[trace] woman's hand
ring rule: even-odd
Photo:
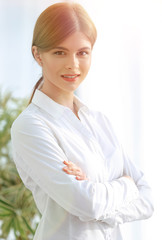
[[[63,168],[63,171],[70,175],[72,175],[76,176],[76,179],[79,180],[88,180],[88,179],[80,167],[79,167],[72,162],[70,161],[64,161],[63,163],[67,166]],[[123,176],[129,179],[134,182],[134,180],[129,176],[125,175]]]
[[[122,177],[125,177],[129,179],[134,182],[134,180],[129,176],[125,175]]]
[[[88,180],[88,179],[84,173],[83,172],[81,168],[77,166],[73,163],[70,161],[64,161],[63,163],[67,166],[63,168],[63,171],[67,173],[68,174],[76,176],[76,179],[79,180]]]

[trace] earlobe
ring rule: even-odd
[[[36,46],[32,46],[32,53],[35,59],[40,66],[42,66],[42,60],[40,54],[40,52],[39,52],[37,47]]]

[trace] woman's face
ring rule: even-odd
[[[89,70],[91,63],[91,54],[92,48],[91,43],[88,39],[83,33],[79,32],[75,32],[59,45],[55,48],[47,52],[40,52],[37,60],[42,67],[43,76],[44,78],[44,82],[43,89],[46,94],[49,95],[57,93],[62,94],[72,92],[77,89],[80,84],[86,76]]]

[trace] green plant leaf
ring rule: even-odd
[[[0,91],[0,177],[0,219],[2,220],[2,224],[0,237],[6,239],[12,229],[14,231],[15,239],[18,240],[26,240],[33,239],[34,231],[31,226],[36,215],[40,215],[38,211],[30,191],[26,189],[20,178],[12,158],[10,130],[13,122],[21,112],[27,105],[27,98],[16,98],[12,96],[11,92],[6,92],[2,94],[1,88]]]

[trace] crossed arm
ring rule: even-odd
[[[137,182],[139,194],[139,197],[135,199],[128,204],[124,205],[118,209],[114,210],[116,211],[109,212],[106,219],[97,219],[109,224],[109,225],[113,227],[123,223],[147,218],[151,216],[153,212],[153,209],[151,196],[149,187],[146,185],[145,180],[142,180],[142,178]],[[64,161],[63,163],[67,166],[63,167],[63,171],[68,174],[71,175],[75,176],[78,181],[83,180],[88,180],[88,179],[80,167],[76,166],[76,164],[75,164],[70,161]],[[129,175],[124,175],[123,177],[130,180],[131,182],[135,184],[135,182],[132,177],[128,176]],[[134,172],[138,171],[135,167]],[[124,170],[127,172],[128,169]]]
[[[152,203],[149,197],[150,190],[146,183],[142,181],[138,170],[136,175],[139,177],[139,181],[135,184],[128,176],[129,174],[129,164],[127,164],[128,168],[124,174],[127,175],[109,182],[100,183],[94,182],[87,178],[80,168],[69,162],[61,148],[48,127],[38,119],[33,118],[23,120],[23,122],[17,122],[12,129],[12,141],[15,152],[15,160],[17,165],[26,172],[28,173],[35,183],[37,185],[51,198],[68,212],[78,217],[82,221],[102,221],[112,226],[124,222],[147,218],[152,214]],[[27,178],[24,178],[24,183],[26,184]],[[74,178],[72,175],[76,176],[76,181]]]
[[[72,162],[70,161],[66,161],[62,162],[67,166],[65,167],[63,167],[63,171],[70,175],[74,175],[75,176],[77,180],[88,180],[88,179],[85,174],[82,170],[82,169]],[[122,177],[125,177],[129,179],[134,182],[134,180],[129,176],[125,175]]]

